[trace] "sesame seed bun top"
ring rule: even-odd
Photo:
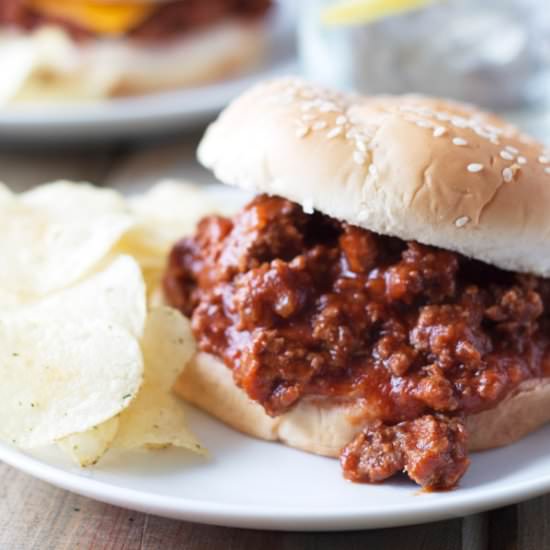
[[[282,196],[302,204],[306,211],[318,210],[328,215],[379,233],[449,249],[508,270],[550,276],[550,150],[498,118],[463,104],[431,98],[409,96],[364,97],[337,93],[293,78],[285,78],[257,85],[230,105],[209,128],[199,147],[199,160],[223,182],[243,188]]]

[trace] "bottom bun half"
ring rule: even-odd
[[[232,427],[246,434],[262,439],[282,442],[290,447],[325,456],[337,457],[344,446],[348,444],[367,422],[363,411],[360,417],[351,405],[315,400],[303,400],[289,412],[275,418],[268,416],[260,405],[252,400],[234,383],[231,370],[220,360],[210,354],[200,353],[187,366],[175,385],[174,390],[178,395]],[[550,379],[534,379],[522,383],[517,389],[494,408],[468,417],[469,448],[472,452],[506,445],[516,441],[550,421]]]

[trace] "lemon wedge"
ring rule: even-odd
[[[434,3],[436,0],[345,0],[334,5],[324,8],[321,18],[323,23],[327,25],[337,25],[360,24],[370,23],[390,16],[395,15],[409,11],[420,9]]]

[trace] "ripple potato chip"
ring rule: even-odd
[[[172,446],[180,447],[201,453],[205,452],[195,437],[186,426],[184,407],[180,400],[170,392],[176,379],[195,352],[195,344],[191,333],[189,321],[177,311],[167,307],[162,307],[151,311],[147,319],[142,345],[145,364],[144,383],[136,399],[120,416],[119,430],[113,445],[115,448],[130,449],[143,447],[150,448],[160,448]]]
[[[135,218],[135,223],[123,237],[116,250],[133,256],[141,266],[147,285],[149,298],[160,284],[168,253],[175,242],[184,236],[192,233],[196,224],[202,217],[212,213],[222,213],[231,214],[241,206],[242,198],[231,192],[225,193],[223,198],[212,193],[206,193],[205,188],[190,183],[166,180],[154,186],[146,193],[130,197],[128,201],[131,211]]]
[[[157,292],[167,253],[175,240],[190,231],[200,216],[224,207],[206,199],[203,190],[186,184],[163,183],[141,197],[128,201],[115,192],[81,184],[58,182],[16,196],[0,183],[0,250],[3,254],[0,277],[0,438],[24,449],[55,443],[83,468],[97,463],[110,448],[123,449],[181,447],[200,453],[206,452],[186,426],[184,405],[171,391],[173,383],[196,351],[189,321],[175,310],[162,306],[147,311],[146,292]]]
[[[17,307],[18,312],[31,316],[50,316],[78,322],[84,317],[110,321],[126,329],[137,338],[141,338],[144,327],[146,315],[145,286],[139,266],[134,259],[128,256],[117,256],[103,270],[96,273],[82,282],[31,304]]]
[[[227,193],[227,199],[205,192],[204,188],[189,183],[166,180],[154,186],[147,192],[141,195],[130,197],[128,201],[136,222],[125,236],[121,244],[122,250],[132,254],[142,266],[149,269],[158,268],[162,269],[171,246],[179,239],[186,235],[192,233],[196,224],[202,217],[212,213],[233,213],[241,204],[242,200],[235,194]]]
[[[142,342],[142,346],[146,368],[145,378],[150,379],[163,390],[170,391],[184,368],[196,352],[196,344],[192,333],[190,321],[178,311],[168,306],[161,306],[150,311],[147,320]]]
[[[136,216],[137,224],[130,234],[135,231],[139,238],[135,239],[146,250],[155,250],[165,252],[172,246],[174,242],[184,235],[192,232],[196,223],[205,215],[226,210],[229,205],[211,195],[205,193],[203,188],[190,183],[177,182],[166,180],[156,185],[144,194],[131,197],[128,200],[132,213]]]
[[[117,434],[119,422],[117,417],[115,417],[85,432],[72,435],[62,439],[57,442],[60,448],[64,451],[77,463],[83,467],[91,466],[96,464],[110,448]]]
[[[143,361],[138,342],[127,330],[105,320],[83,318],[78,322],[12,313],[0,315],[0,390],[0,438],[23,448],[30,448],[47,444],[72,434],[83,432],[115,416],[127,407],[137,394],[142,383]]]
[[[20,301],[28,301],[69,286],[91,271],[108,253],[133,224],[133,220],[123,199],[114,191],[95,188],[89,185],[78,185],[61,182],[44,186],[19,196],[14,200],[0,200],[0,248],[2,255],[0,266],[0,289],[17,296]]]

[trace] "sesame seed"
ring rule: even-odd
[[[544,171],[546,174],[550,174],[550,167],[546,167],[544,170]]]
[[[332,112],[338,112],[339,110],[337,106],[334,102],[330,101],[324,101],[326,102],[322,102],[319,108],[320,111],[325,113]]]
[[[468,144],[467,140],[464,139],[459,137],[455,137],[454,139],[453,137],[452,143],[457,146],[464,146],[468,145]]]
[[[463,216],[456,219],[455,223],[456,227],[460,228],[465,226],[468,222],[469,224],[470,218],[467,216]]]
[[[508,145],[504,148],[506,149],[510,152],[516,155],[519,154],[519,150],[512,146]]]
[[[430,116],[430,117],[434,115],[434,112],[430,109],[426,107],[419,107],[418,109],[419,113],[425,116]]]
[[[305,137],[309,132],[310,130],[310,128],[306,126],[302,126],[298,128],[297,128],[295,133],[296,137],[301,138]]]
[[[467,166],[467,168],[468,172],[473,173],[477,173],[483,170],[483,165],[478,163],[472,163]]]
[[[449,115],[448,115],[445,113],[436,113],[435,118],[440,121],[449,121],[450,119]]]
[[[343,115],[341,115],[337,117],[335,121],[337,125],[342,125],[346,124],[347,120],[347,117]]]
[[[474,127],[474,132],[481,137],[488,139],[492,138],[494,134],[490,132],[483,128],[479,126],[475,126],[477,127]]]
[[[434,125],[431,122],[423,119],[419,119],[421,120],[416,120],[416,125],[422,128],[430,128]]]
[[[502,172],[502,174],[504,181],[509,183],[510,182],[513,180],[514,172],[511,168],[507,167]]]
[[[445,127],[441,126],[439,126],[434,129],[433,134],[434,137],[440,137],[444,135],[447,131]]]
[[[314,130],[321,130],[327,127],[327,122],[323,120],[319,120],[319,121],[313,123],[312,128]]]
[[[338,136],[342,133],[343,129],[341,126],[336,126],[327,132],[327,136],[326,134],[327,139],[333,139]]]
[[[367,149],[365,142],[360,140],[356,140],[356,146],[357,150],[364,153],[368,150]]]
[[[310,198],[303,200],[302,206],[303,212],[306,214],[313,214],[314,212],[313,204],[313,200]]]
[[[490,142],[496,145],[500,145],[500,142],[497,136],[494,135],[490,138]]]
[[[522,156],[518,156],[517,159],[518,164],[523,165],[527,164],[527,160],[526,158]]]
[[[550,158],[543,155],[542,155],[538,157],[538,159],[539,163],[544,164],[546,164],[550,163]]]
[[[357,133],[357,130],[354,128],[352,128],[348,130],[345,135],[346,139],[354,139]]]
[[[353,155],[353,159],[356,164],[362,165],[364,164],[366,160],[366,156],[362,153],[359,151],[354,151]]]
[[[371,175],[375,177],[378,175],[378,171],[375,165],[374,164],[370,164],[368,170]]]
[[[451,123],[455,126],[459,128],[464,128],[468,127],[468,123],[469,124],[467,120],[461,117],[452,117],[451,119]]]
[[[369,214],[368,210],[360,210],[357,216],[359,221],[366,222],[369,218]],[[366,208],[366,204],[364,203],[360,203],[360,207],[365,208]]]
[[[503,160],[507,160],[511,161],[514,160],[514,156],[508,151],[506,150],[502,150],[500,153],[501,158],[505,159]]]
[[[312,114],[306,113],[305,113],[301,115],[301,119],[304,121],[311,121],[315,119],[316,117],[317,116]]]

